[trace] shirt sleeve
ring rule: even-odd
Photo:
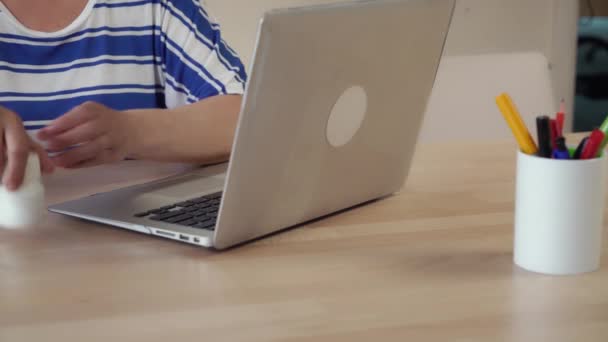
[[[164,79],[165,101],[167,108],[173,108],[198,101],[212,96],[230,94],[243,94],[247,76],[243,65],[237,53],[229,47],[222,37],[219,24],[214,21],[199,0],[170,0],[161,2],[160,15],[160,50],[162,73]]]

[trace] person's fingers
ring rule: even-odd
[[[47,149],[52,152],[61,152],[70,147],[90,141],[92,141],[104,134],[103,128],[99,123],[99,121],[93,120],[82,124],[59,134],[55,136],[51,136],[47,141]]]
[[[60,167],[67,168],[73,168],[82,163],[95,159],[102,155],[103,149],[98,139],[84,144],[52,158],[54,164]]]
[[[74,128],[87,122],[95,119],[102,108],[105,108],[101,105],[93,102],[86,102],[70,110],[69,112],[56,119],[48,126],[40,130],[37,135],[40,140],[48,140],[54,136]]]
[[[2,182],[10,192],[19,188],[23,181],[27,161],[30,150],[30,146],[28,138],[21,124],[19,123],[8,123],[5,129],[6,156],[7,160],[6,167]]]
[[[32,145],[34,150],[37,154],[39,158],[40,162],[41,170],[44,173],[51,173],[53,172],[55,167],[53,162],[48,155],[44,148],[37,144],[33,142],[32,141]]]

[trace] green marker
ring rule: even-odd
[[[598,150],[598,157],[602,154],[605,148],[608,143],[608,115],[605,120],[600,127],[600,129],[605,135],[604,139],[603,139],[599,149]]]

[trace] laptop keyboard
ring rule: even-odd
[[[199,197],[154,209],[133,215],[139,218],[146,218],[151,220],[191,227],[200,229],[213,230],[215,229],[222,193],[215,193]]]

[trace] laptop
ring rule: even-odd
[[[254,57],[229,162],[202,168],[164,179],[95,195],[51,206],[50,211],[203,247],[224,249],[395,193],[402,187],[407,176],[426,106],[435,78],[454,7],[454,0],[375,0],[276,10],[266,12],[260,23]]]

